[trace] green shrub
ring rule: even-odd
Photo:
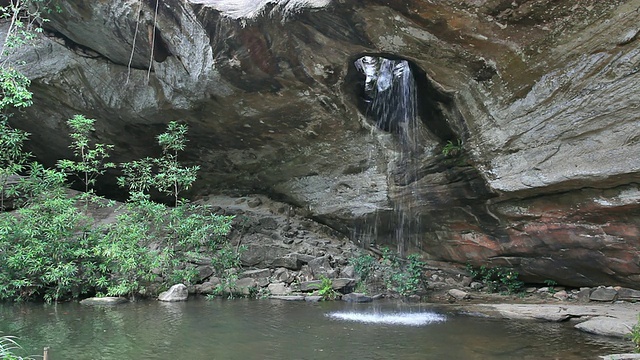
[[[13,188],[22,195],[19,209],[13,212],[0,212],[0,300],[22,301],[36,299],[55,301],[91,294],[126,295],[149,294],[147,289],[150,284],[165,287],[175,283],[192,284],[197,275],[197,264],[201,263],[201,253],[212,255],[212,265],[218,276],[224,276],[229,268],[239,266],[239,249],[234,250],[224,239],[231,228],[232,217],[216,215],[210,207],[193,205],[181,199],[174,208],[151,201],[148,195],[138,191],[132,193],[131,200],[116,211],[117,217],[114,223],[98,228],[94,219],[89,216],[89,204],[100,206],[111,206],[113,202],[85,193],[74,197],[70,196],[66,188],[67,174],[62,171],[46,169],[40,164],[30,164],[27,176]],[[60,168],[77,171],[83,177],[86,190],[99,173],[105,157],[101,155],[93,158],[100,161],[94,163],[88,162],[91,158],[81,158],[91,149],[75,144],[74,148],[79,149],[80,159],[78,163],[71,162]],[[138,178],[140,189],[150,189],[155,183],[144,185],[144,178]],[[190,176],[180,183],[187,187],[192,180]],[[76,139],[84,144],[87,139],[83,135]],[[85,207],[77,206],[82,201]]]
[[[383,273],[387,289],[395,292],[402,296],[407,296],[415,294],[420,290],[424,283],[423,274],[423,270],[425,263],[421,261],[419,255],[415,254],[410,254],[404,262],[396,253],[389,252],[387,248],[383,253],[383,263],[387,265],[389,269],[383,269]]]
[[[324,300],[335,300],[339,295],[337,291],[333,289],[333,281],[326,277],[322,276],[320,280],[321,280],[321,284],[311,284],[315,287],[318,288],[317,293]]]
[[[28,139],[29,134],[21,130],[12,128],[8,122],[8,116],[0,114],[0,211],[6,210],[5,201],[7,197],[17,195],[15,186],[9,186],[9,181],[10,177],[23,171],[27,160],[31,155],[23,151],[23,143]]]
[[[366,254],[361,255],[349,260],[349,264],[353,266],[355,272],[359,275],[362,282],[366,281],[369,277],[369,276],[373,274],[376,269],[377,265],[377,260],[373,256]]]
[[[77,160],[65,159],[59,160],[57,164],[60,169],[70,174],[75,174],[80,180],[84,187],[85,197],[85,206],[88,206],[90,194],[98,176],[103,175],[108,168],[115,168],[115,164],[106,160],[109,156],[109,152],[113,150],[113,145],[108,145],[91,142],[89,136],[91,132],[95,131],[94,125],[95,119],[88,119],[82,115],[76,115],[72,118],[66,121],[71,130],[70,136],[73,140],[70,146]]]
[[[459,138],[456,143],[454,143],[450,140],[446,143],[442,150],[442,153],[445,157],[456,156],[461,154],[463,149],[461,140]]]
[[[108,228],[100,251],[112,276],[108,284],[107,295],[127,295],[145,291],[145,285],[153,282],[169,285],[177,283],[192,284],[197,275],[196,263],[203,252],[215,252],[213,267],[219,272],[236,263],[228,259],[233,255],[224,241],[224,237],[230,230],[232,217],[213,214],[210,208],[185,203],[173,208],[153,202],[146,197],[140,197],[127,204],[118,216],[117,222]]]
[[[76,297],[90,291],[92,286],[91,281],[99,270],[96,265],[100,262],[93,251],[97,240],[90,228],[93,222],[81,213],[75,205],[75,199],[66,196],[63,188],[65,176],[54,170],[45,170],[41,166],[33,165],[31,177],[21,185],[31,194],[28,205],[12,213],[0,213],[0,262],[0,300],[10,299],[19,301],[40,298],[50,301],[68,297]],[[38,187],[31,187],[29,183],[37,183]]]
[[[501,267],[496,267],[490,268],[484,265],[477,269],[473,268],[470,264],[467,264],[467,271],[471,274],[473,278],[479,280],[486,288],[488,292],[492,293],[498,291],[504,291],[509,294],[515,294],[521,292],[524,285],[522,281],[518,280],[519,275],[518,272],[512,269]]]

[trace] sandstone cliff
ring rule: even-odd
[[[252,8],[227,8],[224,1],[153,0],[85,1],[64,2],[61,13],[52,13],[44,34],[33,48],[26,48],[15,57],[25,61],[24,70],[33,81],[34,106],[14,117],[15,124],[32,133],[33,152],[46,164],[69,155],[64,120],[79,112],[99,120],[95,139],[116,145],[116,161],[156,154],[153,137],[172,119],[190,124],[190,146],[184,160],[203,167],[193,196],[215,193],[261,193],[303,208],[309,217],[333,227],[361,244],[390,244],[404,251],[420,251],[432,261],[513,266],[532,282],[552,279],[567,285],[619,284],[636,287],[640,276],[640,75],[640,0],[584,1],[517,0],[369,1],[264,1]],[[365,87],[366,77],[354,64],[364,56],[408,62],[416,85],[416,136],[408,146],[401,133],[372,119]],[[449,141],[455,151],[443,151]]]

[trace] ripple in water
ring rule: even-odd
[[[424,312],[418,313],[391,313],[387,314],[381,313],[344,312],[334,312],[327,314],[327,316],[334,319],[357,322],[379,324],[387,324],[413,326],[423,326],[431,323],[442,322],[446,320],[445,316],[440,314]]]

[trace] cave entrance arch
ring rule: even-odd
[[[373,124],[380,130],[405,136],[415,128],[420,125],[427,129],[435,138],[438,142],[457,141],[459,137],[452,127],[451,114],[456,113],[453,96],[445,91],[428,77],[425,70],[409,59],[392,54],[384,53],[363,53],[350,58],[345,84],[347,92],[356,104],[359,111]]]

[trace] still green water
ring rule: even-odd
[[[471,317],[440,310],[427,305],[410,305],[393,303],[349,304],[341,302],[312,303],[271,300],[207,300],[197,299],[182,303],[140,302],[108,307],[90,307],[74,303],[53,305],[34,304],[0,305],[0,330],[6,335],[17,335],[27,354],[42,354],[43,346],[50,346],[50,360],[78,359],[361,359],[597,359],[599,355],[631,351],[630,342],[585,334],[571,328],[572,324],[558,324],[527,321],[509,321]]]

